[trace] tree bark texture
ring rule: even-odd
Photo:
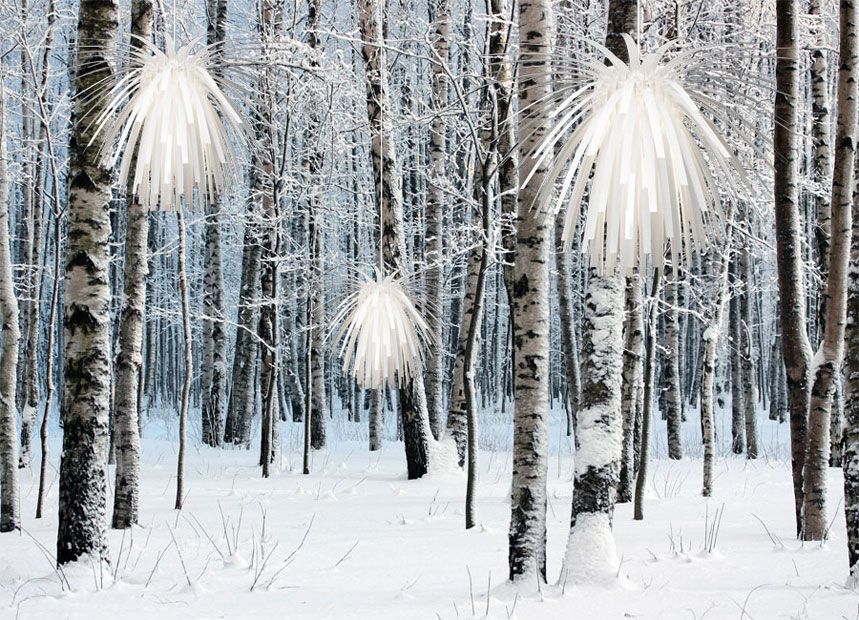
[[[57,539],[57,563],[64,564],[87,554],[96,559],[107,558],[106,529],[107,452],[111,383],[110,301],[109,262],[111,172],[98,164],[99,140],[92,144],[93,120],[102,112],[102,102],[87,105],[79,97],[75,102],[69,151],[68,230],[64,292],[63,441],[59,487],[59,519]],[[111,0],[82,0],[79,5],[74,91],[80,93],[111,76],[109,56],[117,30],[117,4]],[[100,41],[100,46],[88,46],[87,41]]]

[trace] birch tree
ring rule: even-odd
[[[549,392],[548,362],[549,350],[549,280],[548,261],[553,221],[533,206],[546,170],[535,170],[528,184],[520,189],[518,198],[515,253],[511,300],[514,366],[513,377],[515,398],[511,508],[508,561],[510,578],[513,582],[546,578],[546,489],[548,458],[548,433],[547,428]],[[521,163],[520,174],[527,179],[536,162],[526,155],[538,146],[547,129],[552,87],[552,40],[554,21],[551,2],[547,0],[520,0],[518,11],[520,54],[518,90],[520,109],[529,111],[521,117],[519,130]]]
[[[774,176],[775,221],[777,265],[783,353],[786,372],[791,435],[791,456],[797,533],[802,531],[803,480],[810,396],[811,348],[806,329],[805,287],[803,270],[802,229],[798,200],[798,147],[797,143],[799,74],[798,51],[798,0],[781,0],[776,5],[776,82],[774,136],[773,145],[775,161]]]
[[[680,385],[680,326],[678,312],[678,288],[677,277],[674,269],[666,266],[664,291],[665,311],[663,316],[665,328],[664,333],[665,337],[664,348],[663,368],[665,416],[667,421],[668,458],[675,460],[682,459],[683,454],[682,441],[682,397]]]
[[[638,395],[643,377],[643,342],[644,336],[643,303],[640,277],[638,273],[626,279],[624,342],[621,409],[622,415],[622,449],[617,502],[632,502],[637,463],[634,444],[636,419],[640,413],[638,407]]]
[[[205,224],[205,270],[203,286],[203,308],[205,316],[203,323],[203,345],[201,422],[203,443],[216,447],[221,445],[224,439],[224,420],[226,405],[226,372],[227,338],[224,321],[225,317],[225,306],[221,238],[221,218],[223,214],[219,200],[215,198],[207,202]],[[227,10],[226,0],[207,0],[207,45],[212,46],[213,64],[217,64],[219,58],[222,54],[226,30]]]
[[[2,329],[2,348],[0,352],[0,533],[20,529],[18,474],[18,449],[16,396],[19,341],[20,337],[18,303],[15,296],[10,243],[11,239],[9,221],[10,186],[6,126],[6,90],[0,84],[0,318]]]
[[[429,5],[434,26],[432,77],[432,87],[435,110],[430,131],[430,143],[431,175],[426,216],[426,243],[425,254],[427,263],[426,284],[426,300],[429,313],[432,338],[426,360],[426,392],[429,417],[434,436],[438,439],[443,425],[442,410],[444,403],[444,348],[442,315],[444,263],[442,259],[443,241],[443,223],[447,180],[446,169],[446,149],[447,127],[445,116],[448,97],[448,77],[450,22],[450,0],[430,0]]]
[[[402,180],[393,139],[390,98],[389,94],[381,8],[375,0],[357,0],[357,12],[365,74],[368,118],[370,122],[372,166],[376,199],[379,206],[382,256],[387,273],[397,271],[405,275],[409,274],[404,234]],[[405,449],[409,479],[421,478],[429,469],[432,455],[431,450],[433,439],[426,408],[423,378],[419,376],[409,380],[398,391],[398,404],[403,425]]]
[[[615,575],[618,563],[611,527],[621,466],[622,446],[622,431],[621,396],[623,361],[624,280],[618,271],[602,275],[592,267],[588,282],[584,308],[582,335],[582,393],[576,428],[576,456],[571,524],[565,560],[565,571],[576,581],[589,582]],[[621,34],[635,31],[637,20],[637,2],[633,0],[610,0],[606,47],[626,63],[629,59]],[[582,561],[589,555],[593,556],[586,562]]]
[[[310,403],[311,445],[313,449],[322,449],[327,443],[327,398],[324,371],[325,323],[325,313],[323,283],[323,246],[322,215],[316,188],[314,186],[309,197],[308,228],[308,240],[311,253],[310,284],[310,314],[307,319],[311,346],[309,350],[310,378],[307,388],[310,392]],[[312,50],[318,49],[319,41],[319,20],[320,4],[319,0],[311,0],[308,5],[308,43]],[[306,166],[313,183],[318,183],[317,178],[321,171],[322,155],[316,146],[307,161]],[[319,125],[319,120],[315,113],[310,118],[310,132],[315,133]]]
[[[65,272],[64,319],[63,445],[59,481],[59,519],[57,541],[57,563],[63,564],[87,554],[94,558],[106,558],[106,500],[107,478],[106,457],[111,386],[110,291],[108,272],[110,227],[111,173],[98,162],[99,140],[90,145],[95,120],[102,111],[102,101],[88,104],[78,97],[75,106],[69,147],[70,161],[68,205],[68,241]],[[115,42],[117,26],[117,4],[110,0],[82,0],[79,7],[73,91],[80,93],[111,76],[111,67],[107,56]],[[91,41],[100,42],[97,46],[86,45]]]
[[[840,0],[840,52],[838,76],[838,104],[831,205],[831,228],[825,296],[825,326],[822,340],[816,355],[813,370],[809,418],[808,441],[803,478],[804,520],[802,532],[804,540],[823,540],[829,527],[826,510],[827,472],[829,462],[831,409],[837,378],[841,371],[846,319],[847,280],[850,258],[857,122],[857,80],[859,76],[859,44],[857,40],[857,16],[854,0]]]
[[[116,463],[112,527],[123,529],[138,523],[140,451],[138,393],[141,388],[140,378],[148,269],[147,251],[148,243],[149,213],[135,196],[130,185],[127,191],[127,213],[125,239],[123,303],[119,323],[119,351],[116,361],[116,382],[114,408],[114,435]],[[131,15],[132,49],[139,49],[151,36],[153,4],[148,0],[133,0]]]

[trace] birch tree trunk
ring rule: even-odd
[[[581,380],[579,366],[579,347],[575,321],[570,258],[563,249],[563,232],[562,213],[559,214],[555,224],[555,245],[557,273],[556,284],[561,327],[561,344],[564,361],[563,369],[567,385],[567,397],[565,402],[567,413],[568,435],[574,432],[581,391]]]
[[[238,324],[231,377],[232,383],[225,427],[225,442],[250,447],[250,426],[247,422],[252,418],[255,407],[254,386],[258,356],[257,328],[259,321],[259,312],[257,306],[260,282],[261,245],[257,226],[248,218],[244,230],[242,266],[239,301]]]
[[[381,390],[369,390],[365,393],[368,406],[369,448],[370,451],[376,451],[381,450],[384,438],[383,411],[381,405]]]
[[[182,388],[179,415],[179,433],[177,467],[177,482],[175,504],[175,510],[181,510],[184,502],[184,466],[187,438],[187,421],[190,404],[190,393],[193,376],[193,346],[190,319],[190,295],[187,274],[186,253],[186,228],[182,204],[178,205],[176,213],[177,217],[178,247],[177,257],[178,267],[178,285],[180,296],[182,323],[184,364]]]
[[[643,340],[644,336],[643,303],[639,274],[626,278],[626,309],[625,342],[623,360],[622,399],[621,405],[623,429],[623,441],[617,502],[632,502],[636,465],[634,442],[636,417],[638,417],[638,393],[641,387],[643,371]]]
[[[309,197],[308,230],[311,253],[310,294],[312,295],[311,314],[308,318],[308,328],[310,332],[310,342],[309,359],[311,378],[308,388],[311,392],[310,405],[311,447],[318,450],[325,447],[327,440],[327,400],[324,371],[325,331],[325,314],[323,280],[323,232],[320,226],[322,219],[317,192],[314,188]],[[311,0],[308,5],[308,44],[313,49],[318,48],[319,8],[319,0]],[[313,183],[317,183],[322,163],[322,152],[313,152],[307,160],[308,171]],[[312,128],[318,127],[319,119],[315,113],[311,115],[310,123]]]
[[[752,278],[748,243],[740,250],[739,263],[743,289],[739,299],[740,320],[738,322],[740,337],[738,344],[741,350],[741,362],[743,417],[746,446],[746,454],[748,459],[756,459],[758,455],[757,408],[757,393],[755,387],[754,354],[753,350],[751,332],[753,321],[750,298],[752,294]],[[749,209],[743,208],[743,214],[748,218]]]
[[[829,527],[826,509],[826,488],[830,446],[830,422],[832,403],[837,377],[841,373],[846,319],[847,280],[850,261],[857,121],[857,80],[859,76],[859,42],[857,38],[857,14],[854,0],[840,0],[840,52],[838,78],[838,106],[831,202],[831,232],[824,304],[826,309],[825,324],[822,341],[815,357],[812,380],[807,449],[803,476],[804,518],[802,533],[803,540],[823,540]]]
[[[471,357],[467,358],[469,334],[469,327],[473,322],[480,326],[482,310],[477,306],[478,283],[483,262],[482,243],[471,248],[468,253],[465,291],[461,305],[463,309],[455,358],[446,427],[448,436],[455,442],[460,467],[464,466],[468,446],[467,431],[466,380],[465,369],[467,365],[473,367],[477,352],[476,348],[471,349]],[[474,317],[476,307],[479,315]]]
[[[493,20],[490,26],[489,46],[491,71],[496,87],[496,103],[498,110],[498,151],[500,159],[498,175],[498,188],[501,211],[502,273],[508,301],[512,309],[515,249],[516,242],[515,223],[517,213],[519,184],[519,151],[516,132],[517,126],[517,118],[514,107],[514,89],[515,85],[513,68],[510,56],[510,34],[512,26],[507,24],[511,18],[511,4],[506,0],[489,0],[489,5]]]
[[[584,304],[582,351],[582,394],[576,429],[576,452],[571,524],[564,569],[568,579],[572,577],[572,583],[582,582],[587,583],[613,577],[617,573],[618,559],[611,530],[617,487],[619,483],[623,435],[621,408],[624,288],[623,279],[618,276],[598,277],[592,274]]]
[[[653,413],[656,353],[657,315],[657,307],[661,276],[659,270],[655,269],[652,278],[650,301],[650,306],[647,322],[647,334],[645,342],[643,390],[641,409],[642,413],[640,446],[634,496],[634,520],[644,520],[643,509],[644,493],[647,482]]]
[[[780,312],[782,327],[782,342],[787,381],[791,436],[792,469],[797,533],[802,532],[803,479],[810,398],[811,362],[811,349],[806,330],[805,286],[803,269],[802,224],[799,212],[797,179],[798,175],[798,101],[799,79],[798,44],[798,8],[796,0],[781,0],[776,5],[776,26],[777,44],[774,140],[773,144],[775,161],[774,182],[776,246]]]
[[[20,529],[18,473],[17,405],[16,401],[18,357],[20,336],[18,303],[15,295],[10,243],[9,206],[10,200],[5,106],[6,96],[4,88],[0,84],[0,319],[2,323],[2,347],[0,351],[0,533]]]
[[[226,371],[227,337],[224,325],[225,309],[220,220],[222,213],[219,200],[213,199],[206,204],[205,244],[205,270],[203,288],[203,308],[205,316],[203,327],[202,401],[201,405],[202,443],[215,447],[221,446],[224,439],[224,414],[226,406]],[[222,55],[226,30],[227,10],[226,0],[207,0],[207,44],[217,46],[212,49],[213,62],[218,62],[218,56]]]
[[[130,183],[127,195],[127,216],[125,237],[123,302],[119,322],[119,351],[116,361],[116,382],[114,408],[114,434],[116,466],[112,528],[124,529],[138,523],[139,475],[140,449],[138,395],[141,389],[140,374],[146,299],[146,282],[148,274],[148,242],[149,214],[135,197]],[[152,23],[152,3],[148,0],[133,0],[131,17],[132,47],[137,48],[150,39]]]
[[[808,14],[815,20],[816,41],[811,53],[810,76],[812,112],[812,164],[813,180],[820,185],[822,191],[815,193],[813,200],[816,214],[815,242],[819,268],[824,275],[828,270],[828,261],[831,225],[831,195],[827,192],[832,172],[832,159],[830,142],[831,120],[828,91],[828,65],[825,51],[824,28],[822,24],[821,7],[821,0],[809,0]]]
[[[260,463],[263,477],[269,477],[269,468],[275,457],[278,418],[277,387],[279,368],[278,288],[281,239],[281,227],[279,185],[275,170],[280,152],[278,131],[275,123],[278,101],[276,80],[272,67],[265,67],[260,78],[260,89],[257,110],[261,148],[261,166],[259,181],[262,222],[261,279],[261,304],[258,331],[261,347],[260,354],[259,387],[262,404],[261,420]],[[279,35],[281,20],[281,5],[274,0],[263,0],[260,26],[262,47],[266,49]]]
[[[445,111],[448,95],[448,79],[445,66],[449,60],[450,0],[429,0],[435,32],[433,43],[435,61],[432,66],[432,88],[435,111],[430,130],[430,188],[426,213],[426,297],[432,339],[426,357],[426,390],[428,414],[434,437],[438,439],[444,424],[443,416],[444,398],[444,347],[442,314],[443,310],[443,281],[444,264],[442,260],[445,189],[447,185],[446,164],[446,130]]]
[[[34,174],[33,130],[34,114],[32,104],[32,96],[35,85],[31,79],[29,68],[30,52],[26,45],[19,45],[20,71],[20,115],[21,135],[19,148],[20,152],[20,189],[21,203],[18,226],[25,229],[20,242],[18,262],[26,269],[23,284],[24,307],[19,318],[19,329],[25,337],[24,347],[18,351],[24,355],[21,360],[22,376],[15,378],[19,384],[16,390],[16,397],[22,414],[21,443],[19,467],[29,466],[31,446],[31,430],[34,414],[28,406],[28,397],[34,387],[35,375],[31,378],[27,372],[29,364],[37,362],[28,356],[29,336],[34,330],[38,333],[38,317],[37,288],[40,284],[38,262],[39,249],[36,239],[38,223],[36,204],[39,199]],[[18,9],[24,21],[31,10],[29,0],[21,0]]]
[[[703,474],[702,495],[709,498],[712,494],[714,461],[716,448],[715,427],[715,389],[717,378],[718,349],[722,330],[723,317],[729,294],[728,288],[731,250],[733,239],[733,214],[731,210],[726,214],[727,228],[723,253],[718,257],[716,249],[711,250],[712,256],[711,264],[715,266],[714,272],[717,276],[715,290],[715,300],[709,313],[702,339],[704,348],[701,381],[701,399],[700,403],[703,451]]]
[[[367,106],[371,137],[371,149],[376,198],[379,203],[382,256],[387,273],[397,271],[404,275],[409,274],[404,237],[402,179],[393,142],[391,111],[383,33],[383,20],[377,0],[357,0],[357,10],[366,78]],[[409,479],[417,479],[426,474],[430,466],[432,434],[426,408],[423,377],[418,375],[398,390],[398,403],[403,423],[405,449]]]
[[[43,268],[42,261],[42,242],[44,223],[44,197],[47,193],[40,189],[31,193],[32,211],[28,229],[29,261],[28,287],[30,300],[25,307],[25,342],[21,378],[21,394],[23,401],[21,436],[21,449],[19,457],[19,467],[29,467],[32,448],[32,435],[40,400],[39,351],[41,327],[41,307]],[[56,3],[52,0],[48,4],[46,17],[48,24],[42,44],[42,65],[39,81],[35,84],[37,104],[40,113],[38,117],[39,132],[36,147],[35,183],[39,184],[44,177],[48,152],[46,145],[48,139],[49,121],[45,114],[48,109],[50,69],[56,19]],[[27,63],[22,69],[36,81],[35,68],[30,51],[26,46],[22,46],[22,57]]]
[[[614,577],[618,561],[611,528],[622,457],[622,429],[621,396],[623,357],[624,281],[619,272],[601,275],[592,267],[587,287],[582,330],[582,394],[577,418],[576,441],[577,446],[571,523],[564,568],[577,581],[585,583]],[[638,3],[634,0],[610,0],[608,10],[609,14],[606,41],[606,47],[625,62],[629,59],[621,34],[635,31]]]
[[[64,564],[87,554],[96,559],[107,558],[106,530],[107,451],[111,388],[110,287],[108,272],[110,227],[111,172],[98,164],[99,140],[91,144],[94,121],[102,111],[101,101],[90,104],[79,98],[75,102],[69,150],[68,231],[64,293],[63,442],[59,482],[59,519],[57,539],[57,563]],[[81,0],[79,8],[75,65],[74,92],[81,93],[110,77],[111,69],[107,55],[114,44],[117,28],[117,4],[112,0]],[[98,47],[87,46],[88,41],[99,41]]]
[[[548,262],[552,221],[533,206],[545,175],[545,169],[536,171],[528,184],[519,191],[514,269],[511,295],[515,397],[511,515],[509,538],[509,578],[514,581],[546,580],[546,489],[548,458],[549,346],[549,279]],[[547,129],[550,106],[548,99],[552,89],[552,40],[554,21],[551,2],[547,0],[520,0],[518,14],[520,41],[519,92],[520,108],[531,111],[520,118],[522,173],[527,178],[535,163],[527,154],[538,146]]]
[[[664,317],[665,332],[663,370],[665,414],[667,425],[668,459],[679,460],[683,458],[682,441],[682,397],[680,385],[680,374],[679,359],[681,354],[680,347],[680,328],[678,314],[678,285],[674,269],[666,266],[665,275],[664,297],[666,306]]]
[[[466,499],[466,530],[476,526],[476,487],[479,473],[478,414],[474,377],[479,343],[479,332],[483,321],[485,288],[489,257],[487,245],[489,239],[491,206],[494,199],[492,194],[493,174],[496,164],[494,153],[494,141],[492,129],[484,131],[483,147],[484,155],[478,166],[478,173],[475,185],[475,192],[479,200],[481,215],[481,230],[477,271],[472,312],[468,323],[463,325],[467,337],[463,356],[465,363],[463,370],[464,386],[464,403],[466,412],[468,456]],[[495,98],[490,95],[486,98],[491,102]],[[494,110],[490,110],[490,114],[494,116]],[[492,88],[491,84],[487,86],[487,90]]]
[[[730,354],[731,376],[731,421],[732,453],[741,455],[745,450],[745,429],[744,416],[745,408],[742,384],[743,378],[741,357],[742,353],[741,340],[741,323],[739,295],[736,290],[740,283],[737,266],[737,259],[733,257],[730,261],[730,274],[734,288],[734,293],[730,301]]]

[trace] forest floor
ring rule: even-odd
[[[786,426],[762,420],[762,457],[754,462],[723,454],[718,459],[714,498],[701,499],[701,455],[678,462],[664,460],[664,438],[657,436],[643,522],[632,521],[632,505],[619,505],[613,523],[621,566],[616,584],[587,586],[564,582],[561,564],[568,537],[573,465],[569,440],[553,425],[553,453],[549,470],[548,563],[549,587],[523,587],[520,595],[506,587],[510,473],[509,422],[484,431],[478,506],[480,526],[465,532],[463,518],[465,479],[461,472],[436,473],[418,481],[406,481],[402,445],[389,442],[381,453],[369,454],[361,437],[364,426],[341,422],[332,431],[332,449],[315,453],[312,476],[300,475],[299,426],[283,425],[283,455],[273,477],[261,480],[255,451],[192,448],[188,454],[185,509],[174,512],[175,444],[160,437],[172,435],[171,423],[157,432],[148,427],[142,457],[141,526],[127,532],[109,531],[111,565],[81,561],[56,572],[53,565],[56,525],[56,470],[52,469],[46,519],[34,520],[37,467],[24,471],[21,483],[23,533],[0,536],[0,618],[160,619],[187,618],[268,619],[364,618],[673,619],[787,619],[854,620],[859,617],[859,594],[844,587],[847,567],[840,470],[830,470],[832,532],[828,544],[800,544],[795,540],[790,469],[785,450]],[[694,446],[695,414],[685,426]],[[54,440],[52,466],[56,466],[59,443]]]

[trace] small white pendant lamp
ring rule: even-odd
[[[366,388],[380,389],[388,385],[401,385],[423,370],[423,352],[429,340],[429,326],[410,298],[404,281],[395,273],[384,276],[382,269],[377,269],[375,279],[365,276],[354,291],[339,306],[334,324],[343,323],[337,335],[344,371],[351,374],[360,385]]]

